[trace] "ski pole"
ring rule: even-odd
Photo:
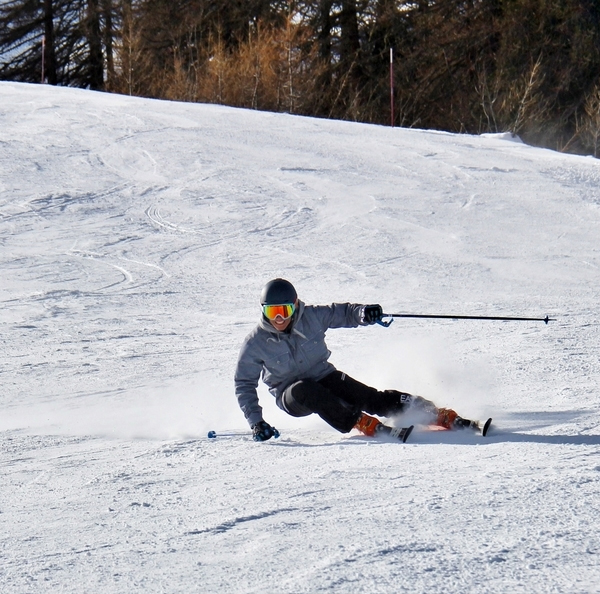
[[[382,314],[382,318],[393,318],[387,322],[382,319],[377,323],[387,327],[392,323],[394,318],[408,318],[431,319],[442,319],[465,320],[483,320],[506,321],[543,321],[546,325],[550,321],[556,321],[547,316],[544,318],[522,317],[489,316],[448,315],[438,315],[416,314]]]

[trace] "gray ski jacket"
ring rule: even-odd
[[[364,325],[364,305],[347,303],[324,306],[309,306],[300,301],[291,328],[283,332],[277,330],[263,317],[258,325],[246,338],[241,348],[235,374],[235,391],[238,402],[250,426],[262,420],[262,409],[259,403],[257,392],[258,383],[261,378],[275,398],[278,406],[282,409],[281,400],[284,390],[293,383],[302,379],[312,379],[318,381],[336,369],[328,360],[331,354],[325,343],[325,331],[330,328],[351,328]]]

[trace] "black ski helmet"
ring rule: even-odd
[[[279,278],[277,278],[268,282],[264,287],[261,294],[261,305],[278,305],[282,304],[295,303],[297,299],[297,294],[295,288],[289,281]]]

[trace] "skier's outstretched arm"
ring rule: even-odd
[[[262,370],[262,362],[252,357],[245,346],[241,350],[238,361],[234,378],[235,386],[235,391],[239,406],[248,422],[251,427],[263,420],[262,413],[262,408],[259,403],[257,388]]]
[[[234,380],[236,395],[240,407],[253,432],[253,439],[256,441],[265,441],[273,437],[279,437],[279,432],[264,420],[262,414],[262,408],[259,403],[257,388],[263,367],[263,362],[259,359],[251,354],[247,344],[242,347],[238,361]]]
[[[313,306],[313,310],[320,319],[324,330],[328,328],[351,328],[374,324],[382,318],[383,310],[381,306],[377,304],[370,305],[346,303],[334,303],[328,306]]]

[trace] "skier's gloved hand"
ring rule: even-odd
[[[252,426],[253,436],[254,441],[265,441],[273,437],[278,438],[280,434],[276,429],[264,421],[260,421]]]
[[[373,304],[371,305],[365,305],[363,312],[363,321],[367,324],[374,324],[381,320],[383,315],[383,311],[382,307],[378,304]]]

